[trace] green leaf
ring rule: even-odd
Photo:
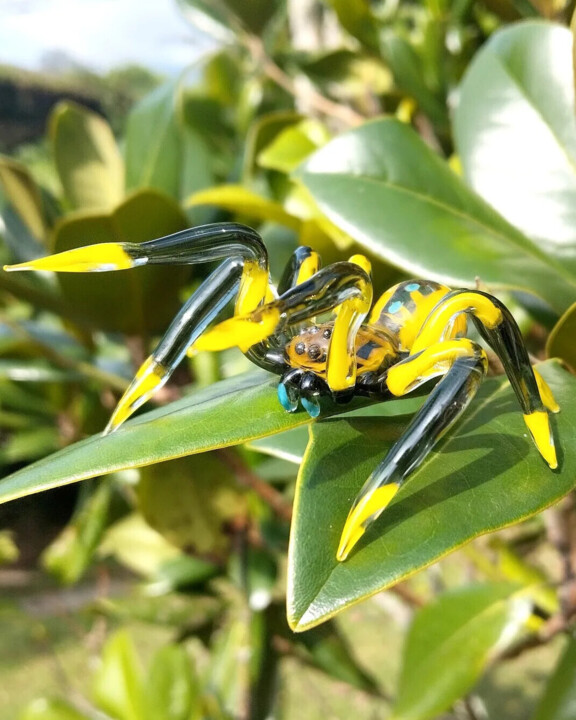
[[[576,299],[576,278],[555,259],[547,255],[463,184],[443,160],[434,154],[411,128],[392,118],[371,122],[338,137],[323,147],[308,160],[296,175],[308,188],[321,209],[329,219],[375,255],[418,276],[426,276],[455,285],[474,286],[476,276],[489,285],[523,290],[543,298],[559,313]]]
[[[293,629],[299,632],[322,622],[339,611],[406,578],[479,535],[510,525],[551,505],[572,489],[576,482],[576,446],[570,441],[576,431],[576,379],[552,361],[538,366],[551,387],[563,411],[553,418],[561,468],[554,472],[550,471],[529,439],[516,401],[505,377],[485,382],[460,424],[437,447],[423,465],[416,470],[391,505],[371,527],[345,563],[336,561],[336,550],[350,506],[366,479],[405,429],[409,418],[387,417],[387,404],[378,405],[383,418],[334,418],[312,425],[312,439],[298,478],[289,555],[288,619]]]
[[[71,584],[77,581],[84,573],[90,565],[103,533],[108,517],[108,512],[113,489],[109,482],[104,481],[87,496],[81,497],[79,506],[72,520],[42,554],[42,563],[44,567],[64,584]]]
[[[413,98],[422,110],[435,123],[443,130],[447,125],[448,121],[445,102],[437,97],[428,86],[425,80],[427,74],[425,63],[417,53],[412,43],[405,39],[395,31],[386,31],[382,34],[381,43],[382,54],[389,66],[399,89]]]
[[[209,188],[196,193],[189,197],[186,202],[187,206],[213,205],[253,219],[276,222],[296,230],[300,228],[300,220],[287,212],[279,203],[263,197],[240,185],[222,185],[213,188]]]
[[[576,639],[569,637],[563,654],[549,681],[532,720],[572,720],[576,715]]]
[[[193,672],[191,661],[183,647],[175,645],[167,645],[159,650],[154,656],[146,684],[146,717],[150,720],[190,720],[200,711],[198,681]]]
[[[267,437],[257,439],[249,443],[248,447],[261,453],[286,460],[293,463],[298,464],[302,461],[308,442],[309,436],[307,427],[300,427]]]
[[[556,357],[560,358],[574,369],[576,370],[576,346],[574,342],[574,338],[576,333],[576,302],[565,312],[552,330],[548,338],[546,349],[548,357]]]
[[[63,102],[57,105],[51,116],[49,130],[56,167],[66,196],[73,208],[99,210],[108,210],[120,202],[123,196],[124,174],[123,163],[111,129],[105,120],[92,111],[70,102]]]
[[[519,633],[531,612],[530,600],[517,591],[517,585],[495,583],[468,587],[446,593],[417,613],[407,636],[397,698],[391,720],[430,720],[448,708],[474,685],[494,653],[510,644]]]
[[[455,138],[465,175],[470,184],[510,222],[534,240],[540,249],[563,264],[572,275],[576,276],[576,129],[572,64],[572,37],[569,29],[541,21],[531,21],[504,29],[494,35],[478,54],[469,69],[461,86],[460,101],[455,116]]]
[[[125,146],[126,172],[126,189],[155,188],[178,200],[182,200],[192,191],[211,183],[212,177],[211,159],[206,146],[199,133],[183,122],[182,90],[178,80],[164,83],[143,99],[131,112],[128,119]]]
[[[343,28],[367,47],[373,50],[378,50],[378,27],[374,15],[372,14],[369,0],[328,0],[328,3],[336,13],[339,21]]]
[[[94,702],[105,712],[115,720],[142,720],[144,707],[143,696],[144,689],[141,670],[135,648],[128,634],[124,631],[119,631],[109,638],[103,650],[101,664],[96,674],[93,689]]]
[[[258,155],[257,162],[262,167],[275,170],[289,174],[313,152],[328,141],[330,136],[324,125],[315,120],[307,119],[281,131]]]
[[[118,562],[138,574],[146,578],[158,579],[163,585],[164,590],[166,577],[158,577],[167,563],[178,560],[182,557],[178,549],[169,543],[146,523],[140,514],[132,513],[114,524],[107,531],[99,548],[99,554],[104,557],[111,556]]]
[[[39,188],[25,166],[10,158],[0,156],[0,186],[8,199],[34,238],[41,241],[45,236],[47,227],[44,212],[42,196]]]
[[[164,331],[180,307],[179,291],[188,271],[186,267],[170,268],[154,266],[102,274],[62,273],[57,278],[68,306],[74,308],[75,315],[81,315],[85,322],[108,331],[145,335]],[[102,242],[143,242],[184,229],[188,223],[180,208],[166,196],[151,190],[142,190],[129,197],[109,214],[75,214],[59,223],[54,233],[54,253],[81,246]]]
[[[247,509],[245,495],[239,488],[235,477],[216,453],[204,453],[142,468],[137,492],[139,508],[149,525],[175,546],[202,555],[216,555],[228,549],[231,535],[226,532],[226,524],[246,514]]]
[[[279,404],[276,393],[277,380],[264,372],[255,372],[223,381],[187,396],[167,406],[139,416],[108,436],[93,436],[68,447],[55,454],[0,481],[0,503],[58,486],[122,469],[142,466],[211,449],[233,445],[280,432],[310,422],[307,413],[288,414]]]
[[[40,698],[33,701],[20,716],[18,720],[88,720],[86,716],[80,713],[63,700]]]

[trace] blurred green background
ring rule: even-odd
[[[95,242],[141,242],[207,222],[241,221],[257,228],[269,249],[272,279],[277,282],[294,248],[304,243],[321,252],[325,265],[363,251],[371,259],[376,293],[411,276],[492,291],[509,305],[563,407],[555,425],[561,470],[553,476],[530,445],[495,358],[489,382],[459,432],[418,472],[401,523],[385,513],[369,543],[344,565],[336,563],[334,546],[355,491],[410,419],[418,398],[307,426],[308,417],[284,414],[275,399],[274,380],[256,371],[237,350],[188,358],[153,401],[158,408],[112,438],[98,438],[122,392],[181,305],[212,268],[143,268],[126,275],[0,274],[0,506],[0,717],[18,720],[258,720],[266,718],[393,718],[397,720],[573,720],[576,716],[575,598],[576,528],[572,490],[576,473],[573,328],[576,316],[576,139],[571,20],[574,4],[563,0],[181,0],[158,3],[88,2],[80,19],[77,7],[54,0],[49,8],[10,2],[0,8],[0,254],[3,263],[15,263]],[[52,37],[44,52],[35,37]]]

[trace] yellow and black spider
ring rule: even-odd
[[[188,350],[220,350],[237,346],[258,366],[281,376],[277,394],[284,409],[293,413],[300,403],[313,418],[320,413],[319,397],[326,395],[341,403],[358,394],[382,401],[408,393],[434,377],[443,376],[405,432],[368,479],[352,506],[343,530],[337,556],[344,561],[367,528],[378,517],[435,444],[463,413],[487,371],[487,355],[481,346],[463,336],[470,316],[480,335],[500,358],[522,409],[524,419],[538,450],[551,468],[558,466],[548,414],[559,409],[546,383],[532,367],[517,324],[508,309],[495,297],[477,290],[454,290],[431,280],[412,280],[400,283],[383,294],[373,306],[369,261],[361,254],[321,269],[318,255],[307,247],[297,248],[276,289],[270,282],[266,247],[257,232],[243,224],[225,223],[201,226],[141,244],[107,242],[4,268],[8,270],[47,270],[63,272],[93,272],[125,269],[148,264],[184,264],[223,260],[185,304],[152,354],[143,364],[115,410],[105,432],[114,431],[165,382]],[[234,316],[207,329],[233,297],[236,296]],[[316,322],[331,313],[327,322]]]

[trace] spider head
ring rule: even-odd
[[[332,333],[332,324],[315,325],[302,330],[296,335],[292,337],[286,346],[285,350],[288,361],[291,367],[311,371],[320,376],[325,375],[326,369],[326,365],[327,353]]]

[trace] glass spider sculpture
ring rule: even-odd
[[[9,270],[46,270],[62,272],[93,272],[119,270],[150,264],[181,264],[223,261],[184,305],[150,357],[145,361],[118,404],[105,431],[113,432],[164,383],[189,350],[220,350],[236,346],[256,365],[281,376],[278,388],[279,403],[291,413],[301,404],[312,417],[319,416],[321,395],[343,403],[358,394],[382,401],[407,394],[433,377],[441,378],[402,436],[369,477],[352,506],[343,530],[337,556],[343,562],[370,524],[380,515],[407,479],[468,406],[487,371],[487,354],[480,345],[464,336],[470,317],[482,338],[500,358],[521,407],[526,425],[541,455],[551,468],[558,467],[548,413],[559,409],[547,385],[531,365],[519,328],[509,310],[496,298],[480,290],[452,289],[431,280],[409,280],[387,290],[373,306],[369,261],[360,254],[320,269],[319,256],[308,247],[297,248],[276,289],[270,283],[267,251],[257,231],[235,222],[200,226],[140,244],[110,242],[88,246],[5,268]],[[208,328],[235,295],[235,315]],[[328,321],[316,321],[330,313]]]

